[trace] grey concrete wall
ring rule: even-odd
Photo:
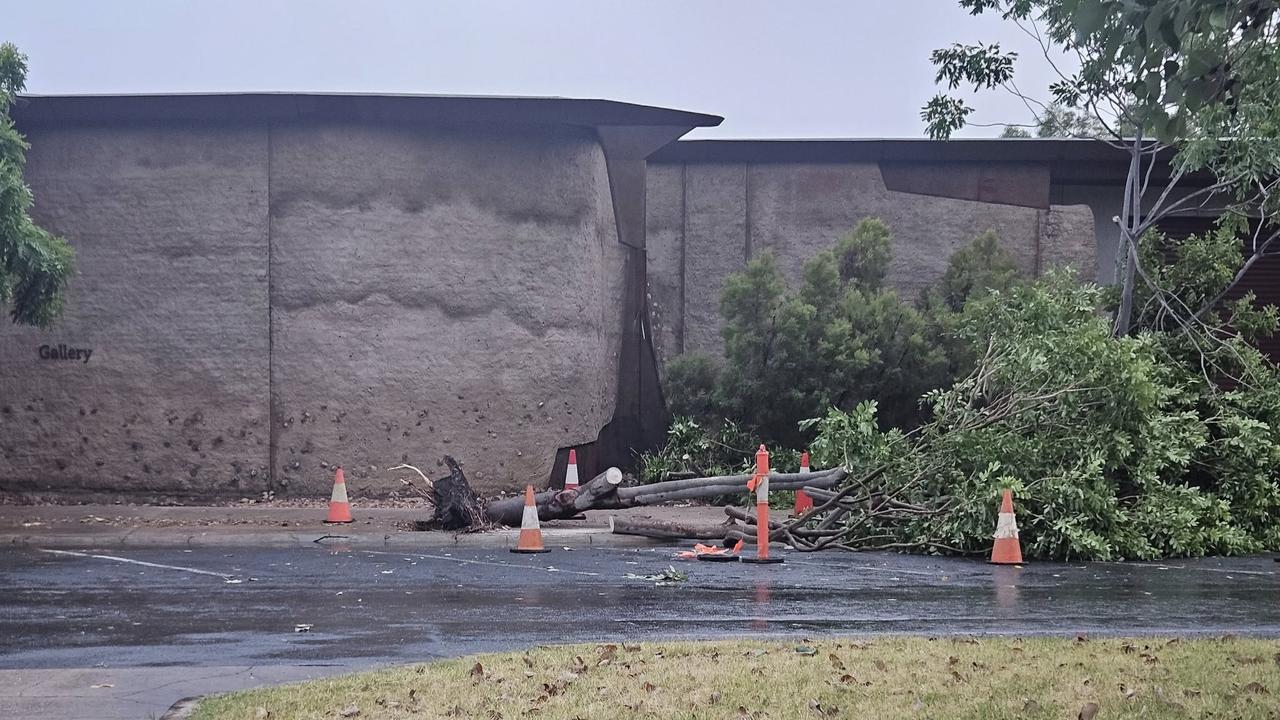
[[[547,481],[558,448],[592,442],[614,414],[621,337],[624,249],[618,242],[604,153],[592,129],[561,126],[452,129],[353,123],[327,126],[284,124],[234,128],[104,127],[32,131],[28,179],[39,200],[35,219],[73,242],[79,261],[64,320],[47,333],[0,323],[0,491],[76,491],[241,496],[272,490],[306,494],[328,493],[335,464],[345,468],[354,492],[377,495],[400,487],[386,468],[407,460],[438,477],[437,460],[447,452],[463,462],[476,489],[487,492]],[[41,360],[39,345],[93,349],[88,362]]]
[[[879,217],[889,224],[894,234],[893,257],[887,281],[905,297],[913,298],[940,278],[952,254],[985,231],[994,230],[1025,272],[1036,273],[1055,265],[1073,265],[1088,279],[1096,274],[1096,243],[1091,209],[1085,205],[1055,206],[1049,210],[897,192],[886,189],[877,163],[651,163],[649,201],[649,282],[652,305],[662,309],[654,333],[663,362],[682,352],[720,353],[723,349],[718,301],[725,276],[744,267],[748,258],[771,251],[790,282],[797,283],[804,263],[866,217]]]
[[[602,150],[589,131],[529,132],[507,129],[488,133],[364,126],[278,127],[271,136],[273,389],[278,423],[276,457],[281,482],[292,491],[318,492],[329,486],[331,465],[343,464],[355,489],[393,490],[398,482],[385,469],[402,461],[434,465],[444,453],[460,459],[476,489],[490,491],[546,481],[558,447],[591,442],[613,414],[620,307],[621,262]]]
[[[267,289],[267,131],[261,127],[187,129],[154,127],[71,129],[32,133],[27,178],[38,200],[33,215],[45,227],[70,239],[77,252],[78,272],[71,283],[66,315],[53,330],[42,331],[0,322],[0,488],[13,490],[154,491],[180,493],[246,495],[266,490],[269,461]],[[93,350],[87,362],[39,359],[39,345],[60,345]]]

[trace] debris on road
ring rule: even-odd
[[[677,570],[673,566],[669,566],[667,570],[657,574],[641,575],[633,573],[629,573],[625,576],[627,579],[651,581],[657,586],[666,586],[688,581],[689,577],[687,573]]]

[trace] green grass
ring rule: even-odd
[[[202,702],[191,720],[285,720],[353,717],[359,720],[405,718],[563,719],[690,718],[862,718],[884,720],[940,718],[978,720],[1075,718],[1090,704],[1097,705],[1097,720],[1120,718],[1280,718],[1280,641],[1250,639],[986,639],[905,637],[784,642],[669,642],[541,647],[525,652],[483,655],[212,697]]]

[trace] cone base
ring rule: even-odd
[[[709,562],[730,562],[738,560],[738,556],[723,554],[701,554],[696,556],[698,560]]]
[[[1022,565],[1024,564],[1022,560],[996,560],[988,560],[986,564],[997,565]]]
[[[744,556],[740,558],[740,562],[752,564],[780,564],[784,562],[783,558],[779,557],[750,557]]]
[[[328,520],[322,521],[326,524],[334,525],[337,524],[349,524],[354,521],[351,519],[347,519],[345,520]]]
[[[550,552],[550,549],[546,548],[536,549],[514,548],[510,548],[509,551],[513,553],[522,554],[537,554]]]

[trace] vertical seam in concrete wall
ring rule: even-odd
[[[685,329],[687,321],[686,313],[687,231],[687,162],[681,164],[681,216],[679,262],[679,291],[678,295],[679,309],[679,321],[677,345],[679,354],[683,354],[685,350]]]
[[[1040,277],[1043,272],[1042,258],[1043,254],[1043,228],[1045,215],[1045,211],[1037,210],[1036,215],[1035,238],[1034,265],[1034,277]]]
[[[749,263],[753,255],[752,219],[751,202],[750,163],[744,163],[744,261]]]
[[[269,466],[267,472],[268,490],[273,491],[279,488],[278,467],[278,447],[277,402],[274,367],[275,361],[274,345],[273,308],[273,267],[274,245],[272,228],[273,222],[272,172],[273,146],[273,126],[269,119],[266,123],[266,188],[267,202],[266,206],[267,220],[267,301],[266,305],[268,340],[268,454]]]

